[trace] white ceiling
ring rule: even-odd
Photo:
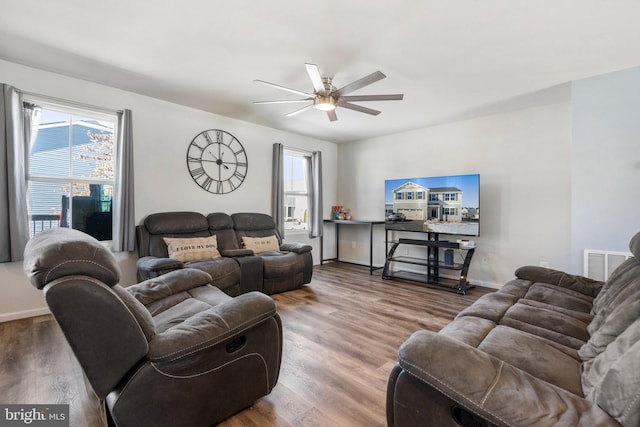
[[[515,102],[524,95],[582,78],[640,65],[640,0],[414,0],[410,1],[332,0],[313,1],[277,0],[182,0],[178,1],[108,0],[0,0],[0,58],[162,99],[230,117],[335,142],[352,141],[474,116],[503,103]],[[351,94],[405,93],[404,101],[369,102],[360,104],[383,111],[378,117],[338,108],[338,122],[329,122],[325,113],[313,109],[292,117],[283,117],[301,105],[254,105],[252,101],[300,98],[293,94],[252,81],[257,78],[307,92],[313,91],[303,63],[317,63],[323,76],[333,76],[337,88],[380,69],[388,77]]]

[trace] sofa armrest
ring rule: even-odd
[[[159,276],[168,272],[184,268],[184,264],[180,261],[170,258],[166,258],[150,256],[144,256],[146,257],[139,258],[136,263],[138,271],[138,280],[145,280],[150,278]]]
[[[210,348],[263,322],[276,315],[276,306],[274,300],[262,293],[254,291],[236,297],[205,311],[196,314],[160,334],[156,334],[149,344],[148,358],[153,362],[169,362]]]
[[[399,365],[412,376],[493,424],[500,425],[535,425],[539,426],[572,425],[617,425],[616,421],[594,403],[537,378],[473,347],[443,335],[423,330],[415,333],[401,346],[399,353]]]
[[[515,271],[515,276],[521,279],[550,284],[571,289],[586,295],[595,297],[600,291],[605,282],[595,280],[582,276],[569,274],[561,271],[543,267],[535,266],[522,266]]]
[[[225,250],[221,250],[220,253],[223,257],[232,257],[234,258],[248,256],[254,255],[254,251],[250,249],[229,249]]]
[[[298,253],[300,254],[304,253],[309,252],[313,249],[310,245],[294,242],[290,243],[283,243],[280,247],[281,251]]]
[[[211,283],[212,279],[210,275],[204,271],[192,268],[179,269],[128,287],[125,289],[145,306],[153,302],[193,288],[206,285]]]

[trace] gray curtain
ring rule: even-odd
[[[135,250],[135,217],[134,188],[132,115],[131,110],[125,110],[118,113],[117,128],[116,150],[118,154],[117,159],[118,164],[116,168],[117,174],[115,178],[115,189],[116,199],[113,204],[113,247],[116,252],[126,251],[130,252]]]
[[[29,238],[29,227],[27,203],[26,196],[27,192],[26,175],[26,143],[22,104],[22,97],[18,91],[10,85],[2,84],[0,98],[0,162],[2,166],[0,174],[0,262],[18,261],[22,260],[24,248]]]
[[[322,169],[321,152],[317,151],[314,151],[311,156],[311,160],[309,163],[308,179],[309,211],[309,224],[310,228],[309,237],[313,238],[322,236],[323,232],[323,215],[322,192]]]
[[[282,237],[284,237],[284,168],[283,164],[284,160],[284,149],[283,145],[279,143],[273,144],[272,177],[272,200],[271,202],[272,216],[275,222],[276,226]]]

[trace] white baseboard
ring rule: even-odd
[[[489,288],[494,289],[498,289],[502,288],[503,284],[497,284],[489,282],[479,281],[472,278],[470,278],[470,283],[474,284],[475,285]]]
[[[48,308],[44,307],[44,308],[33,309],[7,313],[0,314],[0,323],[16,320],[39,316],[52,313]]]

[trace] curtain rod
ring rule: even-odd
[[[300,153],[303,154],[313,155],[314,152],[312,151],[307,150],[295,147],[291,147],[283,145],[283,148],[290,151],[295,151]]]
[[[36,93],[28,92],[17,89],[18,92],[22,94],[27,96],[31,96],[35,98],[39,98],[45,101],[49,101],[54,103],[58,103],[88,110],[92,110],[101,112],[106,113],[115,114],[119,114],[123,113],[123,110],[115,110],[103,107],[96,106],[75,101],[68,100],[51,96]]]

